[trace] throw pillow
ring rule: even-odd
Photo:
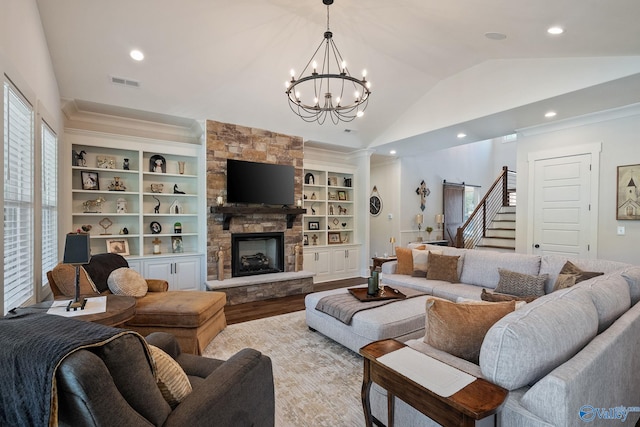
[[[440,255],[433,252],[428,253],[428,266],[426,278],[430,280],[438,280],[447,281],[453,283],[458,283],[458,262],[459,256],[454,256]]]
[[[591,272],[582,270],[570,261],[566,261],[559,274],[554,285],[554,291],[570,287],[578,283],[604,274],[603,272]]]
[[[73,265],[60,263],[53,268],[52,273],[53,281],[63,295],[69,297],[75,297],[75,268]],[[83,267],[80,267],[80,278],[79,282],[81,295],[95,295],[99,294]]]
[[[180,365],[168,354],[159,348],[149,344],[150,352],[156,366],[157,384],[164,398],[171,407],[173,409],[187,396],[192,392],[192,387],[186,374]]]
[[[90,262],[84,266],[87,273],[95,285],[96,289],[101,293],[109,289],[107,281],[111,272],[116,269],[122,267],[128,267],[128,263],[125,258],[118,254],[114,253],[104,253],[100,254],[92,255]]]
[[[542,296],[545,294],[544,289],[544,284],[548,277],[548,274],[544,274],[539,276],[535,276],[516,272],[499,268],[499,282],[495,289],[495,292],[523,297],[534,296]]]
[[[428,269],[428,253],[434,253],[439,255],[443,254],[442,250],[432,250],[416,249],[412,249],[413,263],[413,270],[412,275],[415,277],[425,277]]]
[[[489,292],[485,290],[487,289],[482,289],[481,296],[481,300],[489,302],[517,301],[523,301],[528,303],[534,301],[538,296],[533,296],[521,297],[513,295],[503,294],[495,292]]]
[[[409,248],[400,247],[396,247],[397,264],[397,268],[396,273],[398,274],[411,275],[413,271],[413,265],[412,250]]]
[[[136,297],[141,297],[145,296],[148,290],[148,286],[146,280],[136,271],[127,267],[122,267],[113,271],[109,276],[107,280],[109,290],[116,295],[122,295]]]
[[[509,313],[515,311],[516,301],[489,303],[454,303],[444,299],[429,297],[426,303],[426,314],[424,342],[435,348],[478,365],[480,350],[484,337],[493,324]]]

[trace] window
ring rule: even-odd
[[[41,125],[41,195],[41,224],[42,238],[41,257],[42,285],[47,284],[46,272],[52,270],[58,262],[58,253],[57,232],[58,228],[57,205],[58,195],[57,191],[58,175],[57,136],[49,126],[43,121]]]
[[[4,86],[4,314],[10,309],[34,299],[33,248],[34,243],[33,228],[34,221],[33,200],[33,107],[12,85],[5,81]]]

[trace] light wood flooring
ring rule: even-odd
[[[233,324],[297,311],[304,310],[304,299],[307,294],[300,294],[285,297],[225,306],[225,315],[227,320],[227,324]],[[353,286],[362,284],[366,282],[365,278],[358,277],[349,279],[314,284],[314,292]]]

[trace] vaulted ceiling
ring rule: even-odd
[[[37,0],[61,96],[95,112],[138,112],[138,117],[166,116],[223,121],[301,136],[307,141],[356,149],[377,147],[380,151],[402,143],[437,147],[460,143],[454,135],[463,131],[470,141],[496,137],[550,120],[542,117],[546,109],[558,109],[557,120],[640,102],[640,3],[636,0],[464,0],[437,1],[433,0],[338,0],[329,8],[334,39],[355,76],[366,67],[373,92],[365,117],[349,123],[319,125],[304,122],[290,111],[283,88],[291,68],[298,70],[306,64],[326,29],[326,9],[321,0],[108,0]],[[113,84],[111,76],[139,82],[139,88]],[[133,47],[145,53],[145,59],[138,63],[128,56]],[[554,25],[565,27],[565,33],[556,37],[546,33],[547,28]],[[500,41],[485,36],[491,32],[507,36]]]

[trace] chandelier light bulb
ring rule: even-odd
[[[290,85],[290,83],[291,82],[287,81],[285,83],[285,88],[288,89]]]
[[[319,101],[320,100],[316,97],[314,97],[314,105],[315,105],[317,106]]]
[[[360,98],[360,93],[359,91],[355,91],[354,95],[356,99],[356,100]]]
[[[300,92],[298,91],[296,91],[295,95],[298,101],[300,100]]]
[[[362,72],[362,75],[363,79],[366,78],[367,74],[367,70],[365,68]]]
[[[340,103],[340,97],[336,97],[336,104],[339,105]]]
[[[295,73],[294,69],[291,69],[290,72],[291,77],[293,78],[295,77]]]
[[[315,61],[314,60],[312,65],[313,69],[313,73],[316,73],[317,71],[317,62]]]
[[[342,61],[341,68],[342,66],[342,72],[345,72],[346,70],[346,61]]]
[[[360,118],[361,117],[365,114],[364,113],[363,111],[358,111],[356,115]],[[393,154],[395,154],[394,152]]]

